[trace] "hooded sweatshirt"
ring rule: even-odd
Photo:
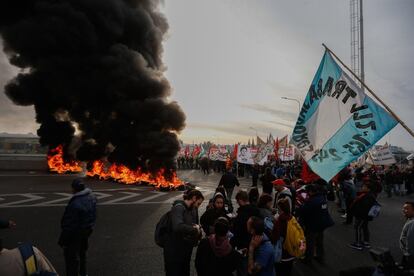
[[[213,234],[208,237],[203,239],[200,243],[197,250],[195,262],[196,269],[199,276],[233,276],[232,272],[236,270],[242,258],[240,254],[230,245],[230,240],[226,237],[220,237]]]

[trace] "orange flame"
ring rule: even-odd
[[[171,178],[166,178],[166,173],[165,169],[161,169],[154,174],[144,172],[140,169],[132,170],[124,165],[113,164],[108,167],[105,166],[103,161],[97,160],[93,162],[92,168],[87,171],[86,175],[90,177],[97,177],[102,180],[113,180],[121,183],[128,184],[146,182],[158,188],[164,188],[173,189],[185,184],[177,177],[176,172],[171,172]],[[81,172],[82,170],[79,161],[72,161],[66,164],[63,159],[63,146],[60,145],[54,149],[50,150],[50,154],[48,156],[48,162],[49,170],[62,174],[68,172]]]
[[[144,182],[148,183],[155,186],[157,188],[176,188],[184,184],[177,176],[176,172],[172,172],[171,180],[165,177],[165,169],[161,169],[154,174],[142,172],[140,168],[133,170],[123,165],[112,164],[109,168],[105,168],[104,162],[98,160],[93,162],[92,168],[87,172],[87,176],[92,177],[97,177],[104,180],[111,179],[118,182],[126,184],[130,184]]]
[[[80,163],[75,161],[65,162],[63,158],[63,147],[64,146],[60,145],[55,148],[50,150],[50,152],[47,157],[49,170],[61,174],[68,172],[81,172],[82,170]]]

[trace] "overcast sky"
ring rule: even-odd
[[[219,143],[245,142],[250,137],[255,136],[255,130],[263,137],[271,132],[275,137],[290,134],[297,118],[298,110],[297,103],[280,99],[283,95],[303,101],[324,51],[321,43],[327,44],[345,63],[350,64],[350,15],[349,0],[304,0],[286,1],[264,0],[166,0],[163,8],[170,25],[170,30],[165,44],[164,62],[168,68],[166,74],[174,90],[172,98],[180,103],[187,116],[187,126],[180,136],[187,143],[209,140]],[[413,52],[414,38],[414,0],[364,0],[365,60],[366,83],[413,129],[413,87],[410,82],[414,72]],[[0,131],[24,133],[36,131],[33,109],[15,106],[0,92]],[[397,126],[381,142],[385,141],[414,150],[414,140],[401,126]],[[0,58],[0,86],[2,91],[4,85],[17,71],[9,65],[2,52]]]

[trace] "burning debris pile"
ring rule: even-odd
[[[172,90],[164,74],[165,67],[162,62],[162,41],[168,29],[168,23],[158,8],[160,0],[0,0],[0,34],[4,41],[4,50],[8,56],[11,64],[21,68],[21,72],[5,86],[5,93],[14,103],[25,106],[34,105],[37,121],[40,125],[38,132],[41,144],[60,151],[63,156],[63,163],[76,168],[77,161],[86,161],[93,169],[99,160],[107,160],[118,169],[110,167],[104,174],[116,179],[126,169],[156,178],[161,175],[173,183],[177,180],[173,172],[175,168],[174,159],[179,149],[177,133],[185,127],[185,115],[177,103],[167,100]],[[50,153],[49,164],[54,161],[55,152]]]

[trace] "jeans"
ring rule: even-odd
[[[360,218],[355,218],[355,222],[354,226],[355,232],[355,242],[360,245],[364,242],[369,242],[370,238],[370,235],[368,227],[368,220]]]
[[[305,257],[310,260],[314,257],[323,258],[324,254],[323,235],[323,231],[318,232],[306,231],[305,232],[306,244],[306,248]]]

